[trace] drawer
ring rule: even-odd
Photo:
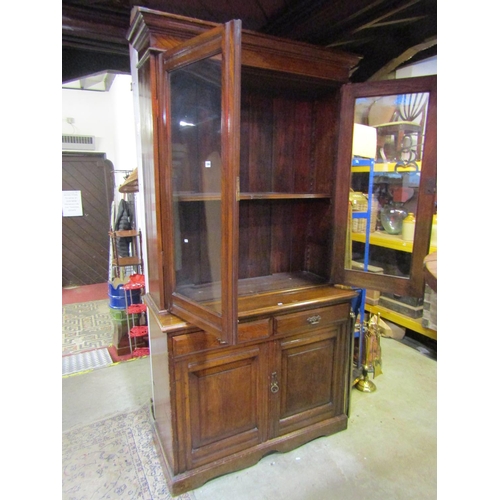
[[[348,319],[350,311],[350,304],[346,303],[327,307],[313,309],[274,317],[275,335],[292,334],[302,332],[307,332],[317,330],[336,322]]]
[[[172,339],[172,350],[174,357],[176,357],[217,348],[221,346],[216,336],[200,330],[192,333],[175,336]]]
[[[268,337],[272,334],[272,325],[271,318],[268,318],[251,322],[243,323],[238,324],[238,344],[241,343]]]
[[[174,357],[205,351],[225,346],[221,345],[215,335],[206,332],[201,330],[195,332],[172,337],[173,353]],[[272,323],[270,317],[262,320],[238,324],[238,343],[242,343],[263,338],[271,337],[272,329]]]

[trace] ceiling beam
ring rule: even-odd
[[[386,79],[388,75],[397,69],[402,64],[408,61],[421,51],[426,50],[436,45],[437,45],[437,36],[422,43],[416,45],[406,50],[400,55],[393,59],[370,77],[369,77],[367,81],[375,81],[382,80]]]
[[[420,21],[426,18],[426,16],[413,16],[415,17],[403,18],[382,22],[377,23],[369,27],[368,29],[373,28],[377,28],[389,26],[397,24],[407,23],[405,24],[414,23]]]
[[[353,34],[364,29],[370,28],[391,17],[407,9],[420,1],[421,0],[410,0],[409,2],[395,9],[391,9],[384,13],[384,14],[377,17],[364,24],[363,24],[356,28],[351,31],[351,34]]]

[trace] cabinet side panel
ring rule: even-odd
[[[160,284],[163,279],[161,265],[159,259],[161,237],[159,233],[158,221],[159,213],[159,183],[158,174],[155,170],[155,147],[156,141],[154,136],[155,126],[152,105],[152,80],[155,76],[152,60],[142,65],[138,72],[139,104],[141,127],[141,141],[145,214],[145,221],[146,225],[145,232],[146,236],[144,240],[147,246],[148,288],[149,293],[157,305],[161,308],[161,297]]]
[[[153,382],[153,401],[155,425],[159,436],[165,457],[172,471],[176,469],[175,465],[173,445],[174,444],[173,431],[173,417],[172,410],[173,396],[171,393],[168,352],[167,335],[160,328],[152,312],[149,313],[150,354]]]

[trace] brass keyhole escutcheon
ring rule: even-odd
[[[271,376],[271,384],[270,389],[273,394],[278,392],[279,391],[279,387],[277,377],[277,372],[273,372]]]

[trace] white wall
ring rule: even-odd
[[[424,76],[433,75],[437,75],[437,56],[429,58],[396,70],[396,79],[402,78]]]
[[[106,158],[112,162],[115,171],[132,171],[138,167],[139,157],[139,149],[137,145],[137,133],[139,125],[136,121],[134,111],[134,97],[132,89],[132,77],[128,75],[116,75],[109,92],[62,89],[62,134],[90,135],[95,137],[96,143],[95,152],[105,153]],[[138,229],[144,229],[144,209],[142,196],[140,192],[135,194],[136,222]],[[118,189],[125,179],[127,172],[116,172],[115,177],[115,197],[116,207],[123,194],[119,193]],[[141,169],[139,166],[139,187],[142,183]],[[143,240],[143,255],[145,255],[145,245]],[[68,123],[68,118],[72,119],[72,124]]]
[[[115,170],[134,170],[137,166],[136,138],[135,129],[133,94],[131,87],[132,80],[130,75],[116,75],[109,92],[87,91],[68,89],[62,89],[62,134],[88,135],[95,136],[96,142],[96,151],[105,153],[107,159],[113,163]],[[117,174],[115,182],[117,187],[123,182],[124,174]],[[73,125],[67,122],[68,117],[73,120]]]

